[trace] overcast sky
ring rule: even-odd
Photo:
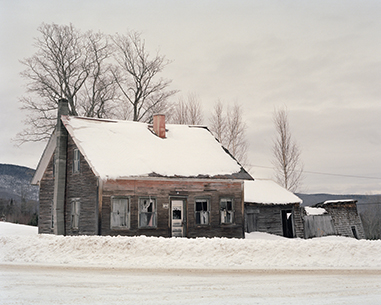
[[[38,36],[37,27],[42,23],[72,24],[82,30],[99,30],[107,34],[124,33],[129,29],[142,32],[149,50],[153,53],[157,50],[173,62],[164,69],[163,77],[174,80],[170,88],[180,90],[178,96],[193,93],[198,95],[203,105],[206,125],[214,103],[219,99],[228,104],[238,103],[243,105],[249,145],[250,170],[255,178],[272,178],[272,145],[275,134],[272,116],[275,108],[287,106],[293,136],[301,148],[305,172],[301,192],[361,193],[370,194],[381,193],[381,0],[307,1],[255,1],[223,0],[181,1],[75,0],[58,1],[36,0],[32,1],[0,0],[0,39],[1,43],[0,64],[0,163],[10,163],[36,168],[45,144],[26,144],[17,149],[11,141],[23,128],[25,113],[20,110],[18,99],[25,94],[25,82],[18,74],[24,69],[19,60],[34,55],[33,38]]]

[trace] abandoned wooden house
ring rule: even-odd
[[[303,223],[300,212],[301,199],[292,193],[271,180],[256,180],[244,182],[245,220],[245,231],[249,233],[255,231],[268,233],[292,238],[295,237],[303,237]]]
[[[206,127],[166,124],[164,115],[154,116],[152,125],[139,122],[95,119],[68,116],[68,105],[66,100],[60,100],[58,113],[57,126],[44,151],[33,179],[32,183],[40,186],[39,233],[47,233],[65,235],[132,235],[195,237],[244,237],[244,180],[254,180],[244,169],[212,135]],[[287,210],[292,210],[292,206],[288,206]]]
[[[353,237],[359,239],[364,239],[365,235],[361,220],[357,210],[357,200],[347,199],[349,200],[331,200],[316,204],[312,207],[305,207],[303,215],[304,225],[304,237],[307,238],[331,235],[336,235],[349,237]]]

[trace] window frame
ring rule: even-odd
[[[71,218],[70,216],[71,228],[73,230],[79,230],[80,213],[81,207],[80,198],[75,198],[71,199]]]
[[[80,152],[78,148],[74,148],[73,153],[73,173],[79,173],[80,171],[80,164],[81,156]]]
[[[131,225],[131,200],[129,196],[113,196],[111,197],[110,208],[110,229],[116,230],[121,229],[130,229]],[[114,208],[114,200],[124,200],[124,198],[127,202],[126,203],[125,222],[127,224],[118,226],[117,225],[113,225],[113,215],[115,215],[115,212],[113,212]]]
[[[234,199],[235,198],[227,196],[225,197],[221,197],[220,200],[220,223],[224,225],[227,225],[234,224],[235,218]],[[223,210],[222,203],[224,201],[231,201],[231,208],[230,213],[231,217],[230,221],[226,221],[227,217],[228,214],[226,212],[224,216],[223,214]],[[226,211],[230,211],[227,209],[226,207]],[[226,205],[227,207],[227,204]]]
[[[154,196],[142,196],[138,198],[138,225],[139,229],[156,229],[157,227],[157,198]],[[141,203],[143,200],[147,200],[147,198],[150,202],[152,199],[154,203],[153,206],[153,212],[143,212]],[[152,224],[151,226],[147,225],[143,225],[142,222],[143,215],[148,215],[149,213],[151,217],[149,222],[147,217],[147,219],[148,225],[152,220]]]
[[[211,223],[211,198],[209,197],[196,197],[194,203],[194,209],[195,225],[198,226],[209,226]],[[201,223],[201,214],[204,210],[197,211],[197,202],[201,202],[199,201],[206,201],[207,203],[207,211],[206,209],[207,217],[207,222],[205,223]],[[197,218],[198,213],[200,216],[198,217]],[[200,222],[198,222],[198,219],[200,219]]]

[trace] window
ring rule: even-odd
[[[71,228],[74,229],[78,229],[79,225],[80,207],[80,203],[79,199],[72,199],[71,219]]]
[[[139,227],[142,228],[151,228],[156,227],[156,198],[150,197],[141,197],[143,198],[139,198]]]
[[[229,224],[233,223],[234,218],[233,201],[232,199],[226,198],[222,198],[220,201],[220,209],[221,219],[221,223]]]
[[[74,149],[74,153],[73,166],[73,172],[76,173],[80,172],[80,153],[78,149],[76,149],[78,148]]]
[[[111,200],[111,218],[110,220],[111,228],[130,228],[130,209],[129,198],[123,198],[113,197]]]
[[[358,234],[357,233],[356,226],[351,226],[351,228],[354,238],[358,239]]]
[[[208,199],[202,198],[204,199],[196,199],[195,204],[195,216],[196,224],[205,225],[209,224],[210,208],[210,200]]]

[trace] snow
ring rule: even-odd
[[[18,235],[24,236],[28,236],[32,235],[36,236],[37,233],[38,235],[38,228],[34,226],[23,225],[11,223],[4,222],[0,222],[0,237],[9,236],[20,236]]]
[[[340,200],[328,200],[323,203],[323,205],[327,204],[336,203],[351,203],[355,201],[352,199],[342,199]]]
[[[245,202],[253,203],[268,204],[283,204],[298,203],[302,203],[302,200],[291,192],[287,190],[271,180],[264,180],[256,179],[253,181],[244,181],[244,197]]]
[[[166,124],[167,131],[165,140],[151,133],[146,123],[126,121],[90,119],[84,118],[63,116],[62,121],[78,147],[94,171],[103,179],[114,179],[122,177],[141,176],[147,176],[152,173],[168,176],[190,176],[207,175],[211,176],[232,174],[240,171],[240,165],[224,151],[222,147],[206,128],[194,126]]]
[[[246,239],[209,238],[185,239],[181,238],[161,238],[140,236],[136,237],[84,236],[70,236],[38,235],[35,227],[21,226],[0,222],[0,242],[1,246],[0,262],[5,263],[76,266],[119,267],[124,268],[185,269],[272,269],[317,269],[376,268],[381,269],[381,241],[358,240],[351,238],[334,236],[306,240],[302,239],[290,239],[263,233],[255,232],[248,234]]]
[[[189,239],[175,238],[88,236],[69,236],[37,235],[37,228],[0,222],[0,304],[182,304],[327,304],[378,304],[381,297],[380,285],[381,279],[381,240],[373,241],[331,236],[306,240],[300,239],[289,239],[264,233],[255,232],[246,235],[247,239],[205,238]]]
[[[323,208],[308,207],[304,207],[305,211],[306,211],[307,215],[312,216],[316,215],[320,215],[327,214],[327,211]]]

